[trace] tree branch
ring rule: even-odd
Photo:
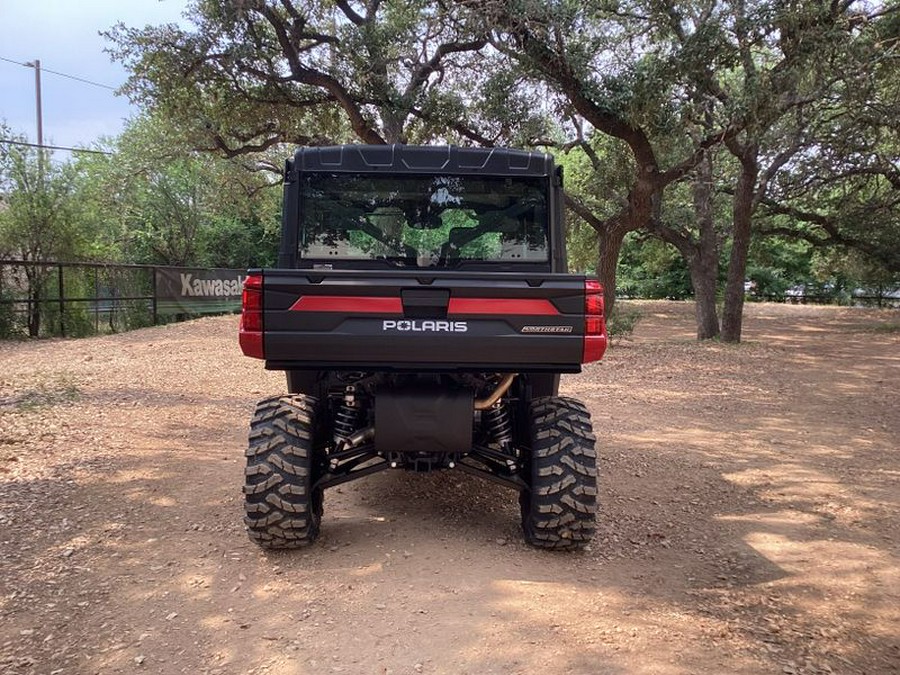
[[[896,251],[885,249],[865,240],[842,233],[835,222],[827,216],[820,213],[807,211],[775,202],[771,200],[764,200],[761,205],[771,214],[784,215],[799,221],[808,223],[817,227],[825,236],[816,237],[809,233],[785,227],[775,227],[761,228],[758,233],[764,236],[775,235],[804,240],[815,246],[832,246],[836,245],[858,250],[890,267],[897,267]]]
[[[619,219],[618,215],[602,220],[595,215],[588,207],[567,192],[564,195],[565,204],[597,232],[604,233],[611,229],[612,225]]]
[[[275,33],[282,51],[289,63],[294,80],[301,83],[319,87],[324,89],[333,95],[338,103],[348,116],[352,128],[358,137],[366,143],[378,145],[385,144],[385,140],[366,120],[361,109],[345,87],[338,80],[327,74],[307,67],[301,62],[299,55],[286,30],[284,24],[270,7],[264,5],[258,10],[272,27]]]
[[[360,26],[366,23],[367,19],[356,12],[349,4],[346,0],[335,0],[335,3],[340,9],[349,21],[350,20],[354,25]]]
[[[484,37],[465,42],[450,42],[439,45],[435,51],[434,55],[415,70],[406,89],[406,95],[411,95],[423,86],[431,74],[439,70],[443,59],[450,54],[457,53],[479,51],[488,44],[488,38]]]

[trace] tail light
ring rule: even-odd
[[[245,278],[242,295],[242,310],[239,328],[239,342],[244,355],[260,359],[264,358],[263,333],[263,278],[261,273],[251,273]]]
[[[584,283],[585,299],[584,313],[585,317],[585,325],[582,363],[598,361],[602,358],[607,346],[607,335],[604,314],[604,288],[597,279],[586,279]]]

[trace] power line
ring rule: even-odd
[[[85,153],[107,155],[112,155],[115,153],[108,151],[96,150],[92,149],[76,148],[64,146],[48,145],[46,144],[40,145],[33,143],[0,138],[0,143],[21,146],[54,150],[68,151],[78,153]]]
[[[116,87],[100,83],[77,76],[52,70],[42,67],[42,72],[49,73],[66,78],[109,90],[115,91]],[[25,63],[4,57],[0,56],[0,60],[25,67],[35,67],[30,63]]]

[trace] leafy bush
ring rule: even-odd
[[[132,330],[140,328],[148,327],[153,325],[153,317],[151,309],[145,301],[130,301],[125,304],[123,315],[124,330]]]
[[[751,298],[768,299],[782,299],[789,285],[780,275],[778,270],[767,267],[750,267],[747,272],[746,278],[750,280],[752,284],[750,292]]]
[[[610,338],[613,341],[630,338],[636,325],[643,317],[642,313],[638,308],[624,306],[620,300],[614,307],[613,311],[607,318],[607,331]]]
[[[21,331],[21,325],[17,318],[14,305],[10,302],[4,302],[14,298],[0,289],[0,339],[8,339],[19,335]]]
[[[44,285],[40,310],[42,335],[59,336],[64,333],[66,337],[85,337],[95,334],[94,318],[86,301],[73,299],[89,297],[93,291],[91,285],[85,281],[75,268],[69,268],[64,275],[64,293],[62,307],[59,302],[59,286],[55,281]],[[59,316],[62,309],[62,317]]]
[[[675,249],[659,241],[642,239],[631,234],[625,240],[618,266],[618,277],[617,290],[619,297],[682,300],[692,296],[693,292],[689,271],[685,262]]]

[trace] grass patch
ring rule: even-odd
[[[2,402],[7,405],[14,405],[17,409],[26,411],[44,407],[73,402],[79,398],[81,392],[70,376],[63,375],[50,382],[42,382],[18,396]]]
[[[900,322],[886,322],[888,323],[866,324],[861,324],[855,325],[850,328],[850,332],[858,332],[880,334],[892,334],[900,332]]]

